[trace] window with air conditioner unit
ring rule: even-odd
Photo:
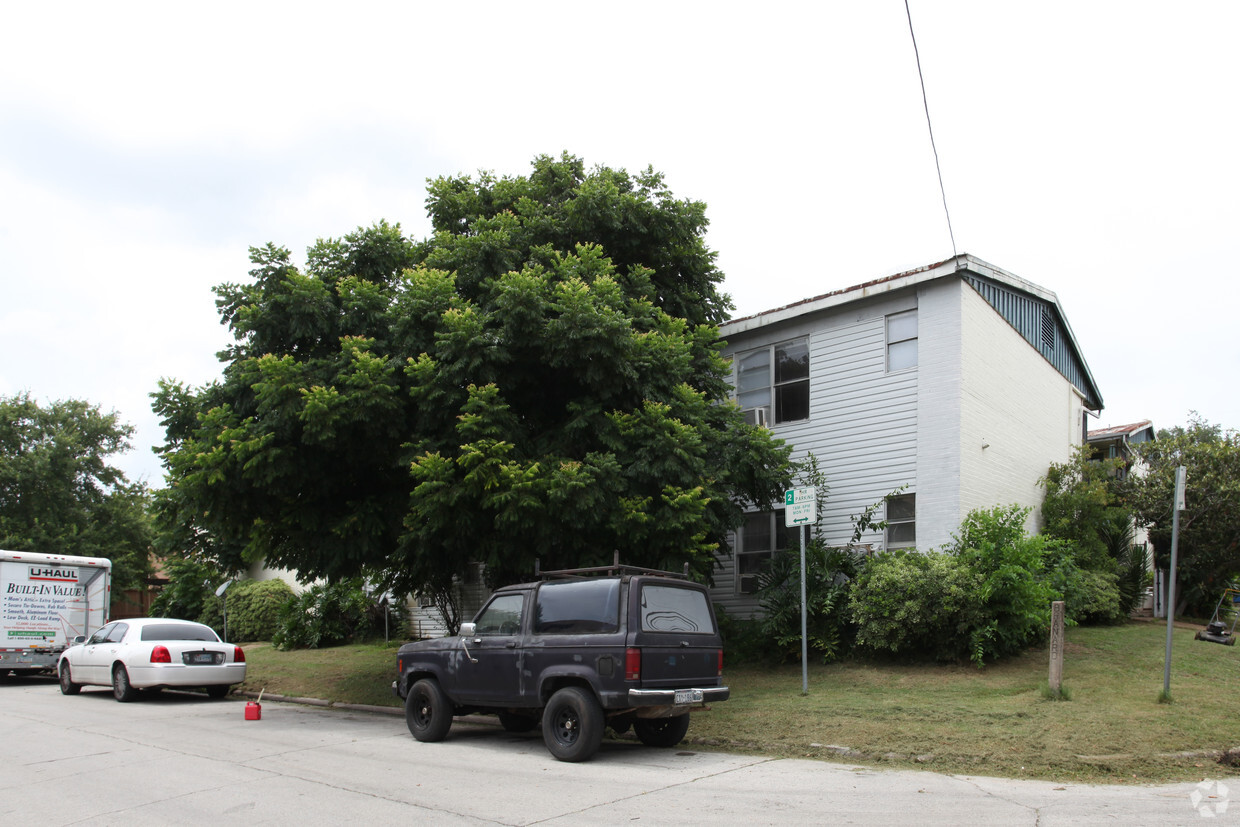
[[[810,407],[809,362],[808,339],[803,338],[744,352],[735,359],[736,373],[735,377],[736,401],[745,412],[748,424],[767,426],[787,422],[808,420]]]

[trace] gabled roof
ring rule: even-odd
[[[1153,437],[1153,428],[1151,420],[1144,420],[1137,423],[1101,428],[1088,431],[1087,438],[1089,442],[1103,441],[1120,438],[1129,439],[1143,431],[1149,430],[1149,438]]]
[[[1102,410],[1103,401],[1055,293],[968,254],[961,254],[951,259],[827,293],[757,314],[728,321],[720,326],[721,337],[753,330],[954,275],[965,280],[1040,353],[1083,394],[1086,406],[1094,410]]]

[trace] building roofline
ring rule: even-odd
[[[967,271],[994,281],[1042,300],[1053,306],[1071,351],[1079,365],[1089,387],[1080,389],[1088,401],[1097,405],[1096,410],[1102,410],[1102,398],[1056,293],[969,254],[963,253],[954,257],[921,267],[841,289],[748,316],[727,321],[719,326],[721,338],[776,324],[858,301],[890,293]]]

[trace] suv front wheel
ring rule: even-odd
[[[445,738],[452,724],[453,706],[435,679],[425,678],[415,682],[408,692],[405,704],[405,714],[408,728],[415,739],[424,742],[437,742]]]
[[[587,760],[593,756],[600,747],[605,724],[603,711],[592,693],[579,687],[566,687],[555,692],[548,703],[543,716],[544,738],[547,748],[556,759],[567,762],[578,762]]]

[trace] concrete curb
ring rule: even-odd
[[[404,716],[404,709],[400,707],[390,707],[375,705],[332,702],[321,699],[282,695],[270,693],[260,693],[263,700],[314,706],[318,707],[339,709],[395,716]],[[483,715],[467,715],[454,718],[454,724],[461,723],[480,725],[499,725],[496,717]],[[258,699],[260,692],[246,691],[234,691],[231,695],[250,699]]]

